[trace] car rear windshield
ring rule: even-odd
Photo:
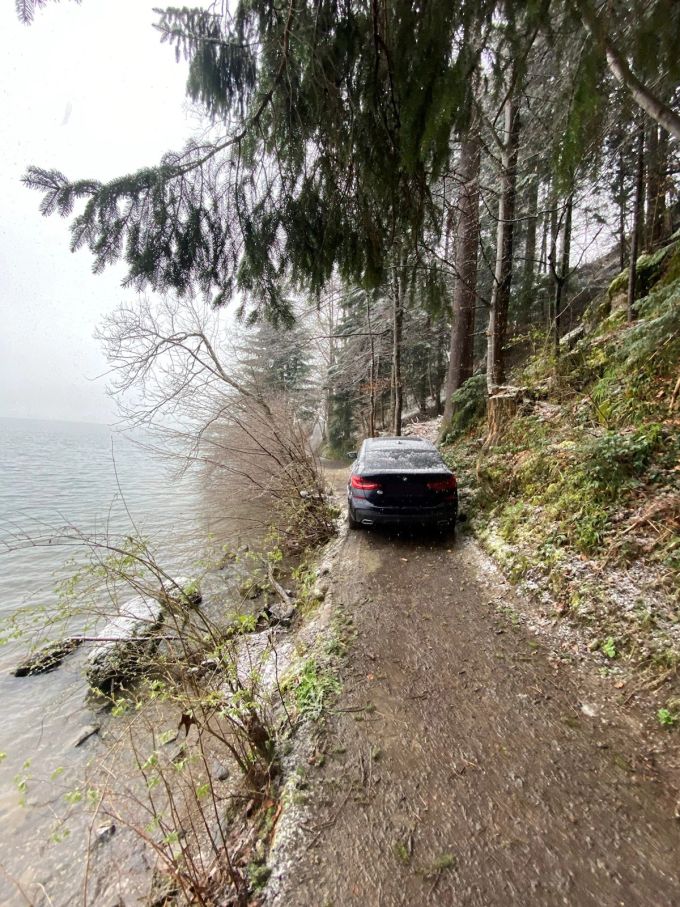
[[[446,468],[439,454],[434,451],[417,449],[406,449],[398,447],[370,448],[366,453],[365,460],[366,466],[371,469],[394,469],[398,470]]]

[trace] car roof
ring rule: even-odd
[[[379,437],[377,438],[369,438],[364,441],[365,448],[378,449],[396,449],[400,448],[407,449],[427,449],[436,450],[436,448],[431,442],[419,437]]]

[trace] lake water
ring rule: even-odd
[[[199,501],[195,477],[176,478],[169,463],[155,458],[138,443],[101,425],[0,419],[0,585],[0,615],[16,609],[21,603],[50,599],[55,577],[65,559],[73,552],[61,545],[40,543],[72,526],[86,533],[120,538],[137,532],[154,540],[156,546],[176,562],[201,527],[197,512]]]
[[[64,568],[65,558],[82,559],[82,550],[45,541],[68,527],[118,540],[137,532],[151,539],[163,565],[178,574],[192,575],[210,537],[222,533],[220,501],[213,500],[205,482],[190,474],[179,478],[167,463],[154,458],[144,447],[100,425],[0,419],[0,616],[4,621],[23,606],[41,605],[50,609],[56,605],[55,584],[73,568]],[[96,720],[85,694],[80,652],[56,671],[31,678],[15,678],[9,673],[29,648],[30,640],[9,638],[0,648],[0,699],[2,706],[0,736],[0,870],[0,904],[27,903],[18,886],[30,892],[31,903],[69,903],[48,884],[59,867],[66,877],[73,855],[53,841],[59,803],[63,803],[64,791],[85,766],[86,748],[75,749],[73,743],[80,729]],[[22,805],[21,787],[27,786],[26,805]],[[56,772],[60,784],[49,781]],[[39,894],[49,890],[49,900]]]

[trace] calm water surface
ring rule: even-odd
[[[83,558],[79,550],[55,545],[32,546],[29,540],[51,535],[64,527],[75,526],[87,533],[107,533],[114,541],[138,531],[153,541],[163,566],[191,576],[211,534],[220,531],[220,506],[210,498],[210,491],[192,475],[178,478],[167,463],[154,458],[142,446],[100,425],[0,419],[0,616],[5,622],[17,609],[36,604],[52,608],[56,604],[55,584],[70,571],[63,564],[67,557]],[[51,842],[65,790],[78,778],[87,758],[86,748],[75,749],[73,744],[80,728],[97,720],[86,699],[80,652],[57,671],[32,678],[13,678],[9,672],[29,647],[26,639],[9,639],[0,648],[0,699],[3,708],[0,729],[0,864],[0,903],[27,903],[18,891],[17,882],[36,898],[32,903],[70,903],[49,885],[56,874],[69,875],[69,845]],[[21,803],[22,778],[27,784],[26,806]],[[50,891],[49,900],[35,895],[42,890]],[[56,769],[59,783],[49,780]],[[7,872],[17,881],[8,881]]]

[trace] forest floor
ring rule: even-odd
[[[340,546],[327,598],[353,632],[341,672],[342,691],[316,735],[313,751],[297,781],[295,829],[277,829],[267,903],[289,907],[408,905],[541,905],[670,907],[680,903],[680,741],[677,732],[656,725],[651,712],[599,674],[593,661],[575,658],[551,629],[530,619],[531,606],[511,587],[471,536],[442,540],[415,535],[360,531],[349,533]],[[337,469],[331,476],[341,489],[346,474]]]

